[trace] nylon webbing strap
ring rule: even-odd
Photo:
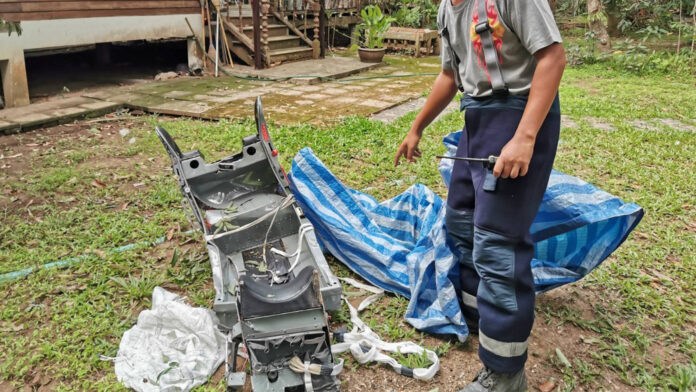
[[[488,21],[488,17],[486,7],[489,0],[477,0],[478,8],[477,10],[479,22],[475,27],[475,32],[480,36],[484,58],[494,95],[507,95],[509,92],[503,77],[498,54],[495,47],[492,35],[492,30]],[[452,47],[447,26],[444,26],[441,32],[441,36],[446,42],[450,52],[451,56],[454,61],[455,81],[459,90],[464,92],[459,71],[460,60],[455,51]],[[446,2],[451,0],[442,0]],[[447,22],[445,17],[445,19],[445,25]]]
[[[441,35],[446,42],[447,42],[447,46],[452,57],[454,61],[454,71],[455,81],[460,92],[464,92],[463,86],[461,80],[459,73],[459,67],[460,61],[456,53],[453,49],[449,37],[448,28],[445,26],[441,32]],[[449,0],[442,0],[445,1],[451,1]]]
[[[475,29],[481,40],[483,53],[491,84],[492,89],[494,94],[508,94],[508,89],[503,77],[499,61],[499,57],[494,44],[491,27],[488,21],[487,6],[488,0],[477,0],[478,8],[478,15],[479,23],[476,24]]]

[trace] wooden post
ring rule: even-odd
[[[2,83],[5,103],[5,107],[8,108],[30,105],[30,99],[26,71],[24,54],[23,50],[19,49],[11,52],[8,60],[0,60],[0,76]]]
[[[243,3],[244,2],[240,1],[238,3],[239,18],[238,23],[240,31],[243,31],[243,14],[242,16],[243,10]],[[253,9],[253,5],[252,5],[252,9]],[[253,0],[252,1],[253,4]]]
[[[327,31],[327,17],[325,7],[325,0],[318,0],[320,5],[319,10],[319,30],[320,52],[320,57],[323,58],[325,57],[325,51],[328,46]]]
[[[259,3],[260,0],[251,0],[252,11],[253,29],[254,55],[254,64],[256,69],[260,69],[263,68],[263,64],[261,40],[260,20],[259,15],[260,8]]]
[[[321,48],[319,22],[320,19],[319,14],[321,7],[319,1],[321,0],[315,0],[313,8],[314,10],[314,30],[312,46],[313,50],[313,58],[316,59],[320,57],[321,53]]]
[[[296,24],[297,18],[297,12],[296,10],[297,6],[297,2],[300,0],[290,0],[290,1],[292,4],[292,23],[295,24]]]
[[[263,49],[264,67],[267,67],[271,65],[270,53],[268,45],[269,32],[268,29],[268,15],[270,6],[269,4],[269,0],[262,0],[261,5],[261,12],[262,10],[261,19],[261,38]]]

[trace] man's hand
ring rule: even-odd
[[[394,163],[395,167],[399,165],[401,156],[404,156],[408,162],[415,162],[417,158],[421,158],[421,152],[418,146],[421,136],[414,132],[409,132],[397,150]]]
[[[493,172],[496,178],[500,177],[505,178],[515,178],[526,175],[528,170],[533,153],[535,143],[535,139],[533,138],[516,134],[503,148],[498,158],[494,167]]]
[[[394,165],[398,166],[400,162],[400,158],[404,155],[408,162],[415,162],[416,158],[422,157],[418,145],[423,131],[449,103],[451,103],[457,91],[454,75],[453,71],[449,70],[443,69],[435,80],[433,87],[422,109],[416,117],[409,132],[398,149],[395,158]]]
[[[555,43],[534,53],[537,63],[526,107],[515,134],[511,140],[504,146],[493,170],[495,177],[510,178],[515,178],[526,175],[533,153],[536,136],[543,122],[547,115],[557,93],[566,62],[563,46],[559,43]]]

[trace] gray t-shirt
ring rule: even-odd
[[[487,0],[487,5],[489,23],[492,29],[492,35],[501,65],[502,75],[512,95],[525,95],[529,92],[536,65],[534,53],[554,43],[561,43],[562,39],[547,0]],[[464,0],[455,6],[448,0],[441,0],[437,20],[440,33],[446,25],[449,35],[449,44],[443,37],[441,52],[443,69],[454,70],[454,61],[448,44],[460,59],[459,72],[465,94],[475,97],[491,96],[492,91],[486,67],[480,39],[473,29],[478,20],[478,0]]]

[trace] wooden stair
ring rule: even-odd
[[[284,62],[301,60],[313,58],[314,53],[311,41],[280,15],[274,12],[270,12],[267,19],[268,34],[269,64],[276,64]],[[253,66],[255,57],[253,41],[253,20],[251,8],[247,4],[242,8],[241,19],[238,8],[230,7],[229,19],[224,16],[222,26],[227,36],[231,51],[247,65]],[[213,19],[211,28],[215,29],[216,23]]]

